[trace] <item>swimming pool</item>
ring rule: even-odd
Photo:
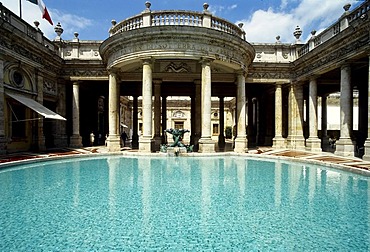
[[[174,251],[263,251],[267,250],[284,251],[322,251],[326,250],[369,251],[370,243],[370,194],[368,177],[323,167],[278,161],[255,160],[242,157],[132,157],[107,156],[81,159],[69,159],[36,163],[0,170],[0,251],[125,251],[129,250]]]

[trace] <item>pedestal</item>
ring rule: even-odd
[[[212,139],[208,139],[200,138],[199,143],[199,152],[202,153],[214,153],[215,151],[215,143]]]
[[[355,145],[351,138],[340,138],[336,143],[336,151],[333,153],[336,155],[350,157],[354,157],[354,147]]]
[[[243,137],[244,138],[238,138],[238,136],[235,140],[235,143],[234,152],[239,153],[244,153],[248,151],[247,144],[247,139]]]

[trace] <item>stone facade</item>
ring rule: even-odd
[[[247,152],[249,148],[264,145],[280,148],[308,150],[316,152],[329,150],[344,156],[359,156],[369,160],[370,150],[369,81],[370,35],[369,4],[365,2],[353,11],[346,10],[337,22],[319,34],[313,33],[307,44],[302,44],[299,39],[302,32],[298,26],[294,32],[296,39],[294,44],[281,43],[278,36],[275,44],[247,43],[242,25],[236,25],[212,15],[205,3],[203,12],[185,11],[152,11],[148,1],[145,10],[140,14],[119,22],[113,21],[106,41],[85,41],[80,39],[78,33],[70,41],[61,39],[63,29],[59,22],[55,28],[57,36],[53,42],[46,39],[37,27],[32,27],[0,5],[2,21],[0,43],[0,153],[67,146],[76,147],[88,146],[91,132],[96,135],[94,145],[106,144],[109,151],[119,151],[122,146],[120,135],[123,130],[128,133],[132,147],[144,152],[158,151],[160,145],[167,140],[163,129],[181,127],[191,130],[184,140],[200,152],[213,152],[224,147],[225,141],[225,128],[232,128],[234,152]],[[33,119],[41,117],[31,109],[20,106],[19,102],[10,97],[13,93],[34,100],[62,116],[68,120]],[[339,130],[328,129],[329,98],[335,93],[340,94],[338,105],[340,111]],[[358,94],[358,128],[353,128],[353,106],[354,94]],[[335,147],[328,148],[328,137],[337,139]],[[17,113],[25,120],[15,120]]]

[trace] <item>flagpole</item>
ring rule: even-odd
[[[21,20],[22,18],[22,3],[21,5],[22,1],[23,0],[19,0],[19,12]]]

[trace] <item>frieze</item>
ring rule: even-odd
[[[323,54],[323,56],[319,57],[319,59],[309,64],[308,64],[301,68],[296,70],[294,76],[296,78],[300,76],[308,73],[323,66],[324,65],[329,63],[334,62],[340,59],[344,56],[361,48],[369,44],[369,34],[366,34],[366,35],[355,41],[353,41],[345,46],[344,46],[333,52],[328,54]]]
[[[103,77],[108,76],[108,74],[106,70],[93,70],[89,69],[89,70],[82,69],[78,70],[74,69],[69,69],[62,71],[62,75],[65,76],[69,76],[88,77]]]
[[[174,73],[186,73],[191,72],[191,70],[189,66],[185,63],[182,62],[178,64],[176,64],[173,62],[170,63],[170,64],[165,67],[165,72]]]
[[[291,76],[290,72],[265,72],[258,71],[254,72],[248,72],[247,76],[248,78],[259,79],[290,79],[291,77]]]
[[[57,93],[56,83],[48,80],[45,80],[43,84],[43,92],[54,95],[58,94]]]

